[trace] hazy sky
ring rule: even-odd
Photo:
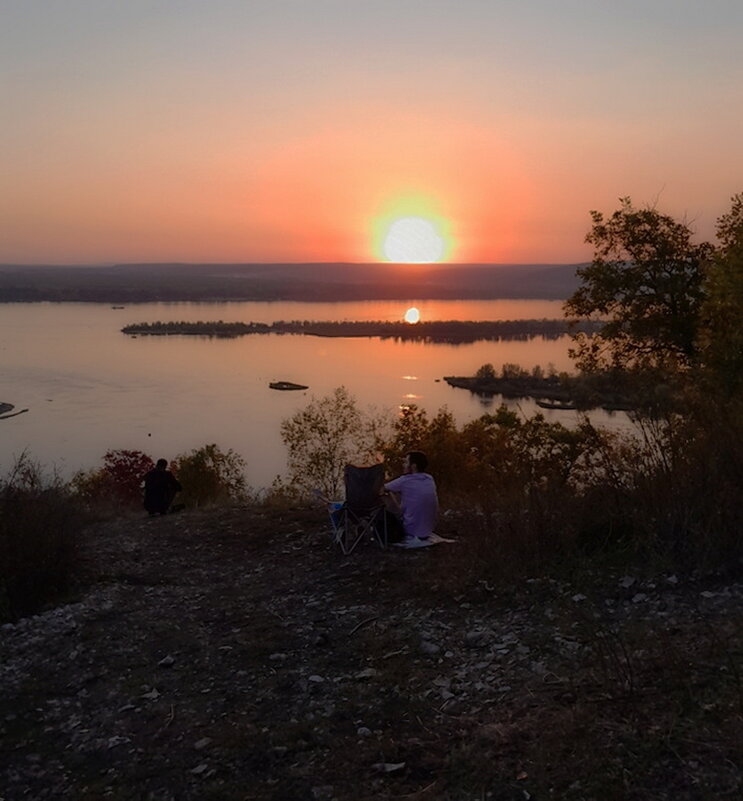
[[[570,262],[588,259],[589,209],[613,211],[622,195],[692,221],[701,238],[712,238],[715,220],[743,184],[743,0],[156,0],[0,0],[0,262],[95,263],[124,261],[369,261],[381,257],[375,235],[397,215],[421,215],[446,230],[452,262]]]

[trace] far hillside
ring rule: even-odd
[[[308,263],[304,264],[128,264],[105,266],[0,265],[0,302],[75,301],[116,303],[159,301],[202,301],[225,300],[265,301],[284,300],[309,301],[332,301],[414,299],[482,299],[515,298],[564,300],[578,288],[576,269],[582,265],[379,264]]]

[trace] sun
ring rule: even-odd
[[[439,233],[435,224],[429,220],[421,217],[403,217],[395,220],[391,223],[384,237],[383,252],[386,259],[395,263],[434,263],[440,261],[445,252],[445,242],[443,236]]]
[[[405,313],[404,317],[404,321],[409,324],[417,324],[420,320],[420,313],[417,307],[409,307]]]

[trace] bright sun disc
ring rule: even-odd
[[[415,307],[410,307],[405,313],[404,318],[405,322],[411,324],[415,324],[419,322],[420,318],[420,314],[419,310]]]
[[[444,240],[431,221],[418,217],[405,217],[396,220],[391,224],[384,238],[383,251],[385,256],[389,261],[397,263],[429,263],[438,262],[444,254]]]

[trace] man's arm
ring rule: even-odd
[[[405,476],[401,476],[384,484],[384,488],[386,491],[399,493],[402,489],[405,482]]]

